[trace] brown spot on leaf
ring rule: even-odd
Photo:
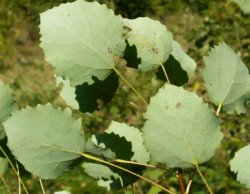
[[[175,107],[176,109],[180,109],[181,107],[181,103],[179,103],[181,102],[177,103]]]

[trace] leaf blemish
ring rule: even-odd
[[[176,104],[175,108],[178,109],[181,107],[181,103],[180,102]]]
[[[112,48],[108,48],[108,51],[111,55],[112,51]]]

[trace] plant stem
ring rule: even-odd
[[[189,180],[186,188],[186,194],[190,194],[189,193],[193,179],[195,171],[193,169],[190,174]]]
[[[42,179],[39,179],[40,184],[42,191],[43,194],[46,194],[44,188],[42,181]]]
[[[218,118],[222,107],[222,103],[220,103],[216,111],[216,115]]]
[[[147,107],[148,105],[148,104],[144,98],[128,81],[115,67],[114,70],[126,84],[132,89],[135,93],[143,102]]]
[[[20,182],[23,187],[24,190],[26,194],[29,194],[26,187],[23,182],[20,176],[19,175],[19,174],[16,170],[13,164],[6,153],[5,152],[1,146],[0,145],[0,149],[8,161],[12,168],[14,172],[18,178],[19,179],[20,177]]]
[[[146,164],[137,162],[130,161],[119,159],[117,159],[111,162],[114,162],[126,164],[129,164],[141,166],[152,168],[158,168],[155,166],[150,164]]]
[[[114,164],[98,158],[91,155],[85,153],[81,153],[82,156],[88,159],[98,162],[108,165],[121,170],[128,173],[133,175],[146,181],[160,188],[166,192],[170,194],[174,194],[172,192],[164,187],[153,181],[147,178],[135,173],[134,172],[119,166]]]
[[[8,185],[5,180],[3,176],[1,176],[1,178],[8,193],[11,194],[11,192]]]
[[[198,163],[195,164],[195,165],[198,172],[203,181],[207,188],[210,194],[214,194],[213,193],[205,178],[201,172],[199,168]]]
[[[16,163],[16,167],[18,175],[18,193],[21,194],[21,181],[19,168],[17,162]]]
[[[168,84],[170,84],[170,81],[164,66],[163,64],[160,64],[164,73],[165,76]]]
[[[177,175],[180,187],[181,191],[182,194],[186,194],[186,188],[184,179],[183,174],[183,172],[181,168],[178,168],[178,175]]]

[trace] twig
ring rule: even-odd
[[[214,194],[213,193],[205,178],[201,172],[199,168],[198,163],[195,164],[195,165],[198,172],[203,181],[207,188],[210,194]]]
[[[177,175],[180,187],[181,191],[182,194],[186,194],[186,188],[184,179],[183,174],[183,172],[181,168],[178,168],[178,175]]]

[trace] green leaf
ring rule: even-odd
[[[56,80],[57,86],[63,85],[62,86],[60,92],[60,96],[66,103],[68,105],[74,109],[79,109],[79,105],[75,98],[76,98],[76,96],[75,92],[76,88],[75,87],[71,87],[70,85],[70,81],[68,80],[64,80],[63,78],[59,77],[56,76]]]
[[[145,145],[151,155],[151,160],[154,162],[159,162],[164,163],[169,167],[189,168],[194,166],[194,164],[203,163],[209,160],[213,155],[223,136],[220,130],[219,120],[214,114],[212,110],[194,93],[187,91],[182,88],[171,85],[164,85],[155,96],[151,98],[148,108],[144,116],[147,120],[143,129],[144,135]]]
[[[113,71],[106,79],[102,81],[95,79],[95,83],[91,85],[89,85],[86,83],[82,85],[76,86],[76,99],[80,107],[80,111],[83,112],[92,112],[97,109],[101,109],[103,105],[107,104],[113,97],[119,85],[119,79]]]
[[[143,138],[142,137],[142,133],[136,128],[135,127],[126,125],[126,124],[113,121],[109,127],[106,131],[106,133],[110,134],[113,133],[121,137],[122,138],[123,137],[129,142],[131,142],[132,148],[132,152],[135,154],[131,157],[130,161],[135,161],[143,163],[147,163],[149,160],[149,154],[144,146]]]
[[[13,96],[11,92],[11,89],[7,86],[0,80],[0,140],[4,138],[6,136],[5,133],[3,125],[2,127],[2,122],[6,120],[15,109],[16,111],[17,105]]]
[[[214,104],[218,106],[222,104],[223,105],[227,105],[233,103],[247,93],[250,89],[250,78],[247,67],[245,65],[242,61],[226,43],[222,43],[213,48],[210,52],[208,56],[204,57],[205,67],[202,73],[204,78],[208,94],[211,100]]]
[[[121,16],[115,16],[112,10],[109,10],[105,5],[101,5],[96,2],[87,2],[82,0],[78,0],[72,3],[62,4],[41,14],[41,22],[40,26],[41,40],[41,46],[44,51],[46,60],[55,68],[57,75],[70,80],[71,85],[74,86],[83,84],[84,82],[93,83],[92,77],[96,77],[101,80],[105,79],[110,74],[112,69],[115,67],[114,56],[122,56],[125,48],[125,41],[123,37],[123,26]]]
[[[227,113],[231,114],[235,112],[238,114],[245,113],[246,113],[246,106],[249,102],[250,104],[250,91],[248,92],[243,96],[232,103],[225,106],[224,106],[222,110],[226,112]]]
[[[107,150],[109,149],[114,152],[117,158],[126,160],[135,161],[139,162],[144,163],[148,162],[149,158],[149,154],[144,147],[143,142],[142,133],[136,128],[125,124],[112,121],[111,125],[109,127],[105,132],[105,134],[100,134],[92,136],[92,140],[95,144],[95,145]],[[115,189],[113,188],[119,189],[125,187],[139,179],[134,176],[115,168],[108,166],[100,164],[85,162],[82,166],[87,174],[92,177],[98,180],[98,185],[105,187],[109,190],[110,188]],[[133,165],[124,164],[120,166],[135,172],[141,174],[144,168],[139,166]],[[106,158],[111,161],[116,158]],[[106,152],[104,156],[107,156]]]
[[[14,113],[12,117],[7,120],[4,125],[8,139],[8,146],[17,160],[21,162],[28,171],[44,179],[50,179],[55,178],[61,174],[70,167],[74,160],[80,157],[79,153],[83,152],[85,143],[84,135],[81,129],[81,119],[74,119],[72,116],[71,110],[68,108],[63,111],[55,108],[48,104],[46,105],[39,105],[35,108],[29,107]]]
[[[242,11],[246,14],[250,14],[250,0],[230,0],[232,1],[239,5]]]
[[[182,69],[179,62],[171,55],[170,55],[167,61],[163,64],[168,76],[170,83],[177,86],[181,86],[188,82],[188,77],[187,72]],[[166,82],[167,80],[163,70],[161,66],[160,68],[159,66],[158,71],[156,74],[158,79],[160,79]]]
[[[152,70],[150,69],[155,69],[162,64],[167,60],[172,50],[172,34],[168,31],[166,27],[159,22],[146,17],[142,17],[134,19],[125,19],[123,20],[125,28],[129,29],[127,36],[127,40],[130,46],[136,45],[137,50],[137,54],[138,58],[141,58],[141,64],[139,65],[139,69],[145,71]]]
[[[243,184],[245,184],[247,188],[250,188],[250,151],[250,145],[247,145],[235,153],[235,157],[230,161],[230,168],[233,172],[237,173],[237,180]]]
[[[6,172],[8,168],[8,160],[5,158],[0,157],[0,177],[2,177]]]
[[[182,69],[187,72],[189,79],[193,77],[194,75],[197,64],[196,63],[190,56],[185,53],[181,46],[177,41],[173,40],[172,45],[172,49],[171,55],[176,59],[174,60],[178,61]]]

